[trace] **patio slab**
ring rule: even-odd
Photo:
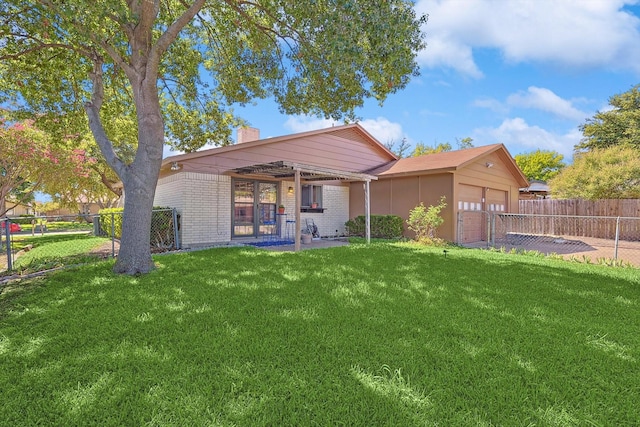
[[[321,239],[319,240],[314,240],[308,244],[300,244],[300,250],[318,249],[334,247],[348,245],[349,243],[347,239]],[[266,250],[285,252],[294,252],[294,243],[281,245],[283,244],[269,246],[261,246],[258,248]]]

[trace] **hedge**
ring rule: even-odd
[[[402,237],[404,230],[403,226],[404,222],[402,218],[396,215],[370,215],[370,227],[371,237],[376,238],[396,239]],[[352,236],[365,236],[365,216],[362,215],[349,220],[345,224],[348,234]]]

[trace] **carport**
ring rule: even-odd
[[[277,161],[268,163],[254,165],[232,169],[230,172],[240,175],[255,177],[266,177],[281,180],[289,180],[293,179],[295,184],[295,223],[298,224],[295,228],[294,250],[299,252],[301,241],[301,229],[299,224],[301,224],[301,190],[303,182],[333,181],[362,182],[364,193],[365,227],[365,236],[368,244],[370,241],[370,181],[379,179],[374,175],[320,167],[301,163],[284,161]]]

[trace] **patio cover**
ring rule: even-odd
[[[301,206],[301,181],[316,181],[331,180],[360,181],[364,182],[366,236],[367,243],[370,243],[370,199],[369,184],[371,180],[378,180],[377,176],[364,173],[351,172],[298,163],[283,161],[270,162],[272,163],[259,164],[233,169],[230,171],[242,175],[249,175],[266,176],[278,179],[294,178],[295,184],[295,219],[296,223],[295,244],[295,251],[300,250],[301,229],[299,225],[301,222],[300,212]]]

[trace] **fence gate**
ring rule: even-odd
[[[492,236],[491,216],[489,212],[477,210],[472,210],[470,211],[458,211],[457,238],[457,243],[465,245],[476,246],[488,246]]]

